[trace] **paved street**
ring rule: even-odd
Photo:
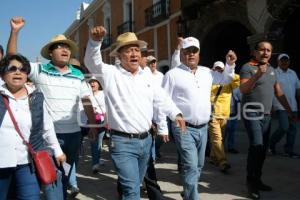
[[[245,175],[246,165],[246,160],[248,141],[242,124],[240,122],[236,136],[236,145],[240,152],[239,154],[227,154],[232,168],[229,174],[222,174],[217,168],[206,162],[199,185],[200,196],[201,200],[231,200],[246,199]],[[289,158],[282,155],[274,156],[268,155],[263,172],[263,179],[265,183],[270,184],[273,188],[273,192],[261,192],[261,199],[270,200],[300,200],[300,159]],[[108,149],[106,146],[102,156],[106,163],[99,174],[92,174],[91,167],[91,159],[89,149],[88,141],[85,140],[82,154],[78,168],[78,182],[81,193],[77,195],[76,199],[86,200],[91,199],[100,199],[117,200],[116,183],[116,176],[108,153]],[[167,143],[162,148],[162,158],[156,165],[159,182],[164,194],[166,200],[178,200],[182,199],[180,195],[182,188],[180,182],[180,177],[177,171],[176,159],[176,151],[173,143]],[[300,136],[298,135],[295,151],[300,153]],[[283,140],[277,147],[278,151],[282,153],[285,140]],[[144,193],[142,199],[147,199]],[[273,129],[277,126],[275,121]]]

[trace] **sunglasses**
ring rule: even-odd
[[[154,61],[150,61],[149,64],[153,64],[156,63],[156,60],[152,60]]]
[[[55,44],[51,46],[50,50],[59,49],[65,49],[70,50],[70,46],[67,44],[61,43],[57,43],[59,44]]]
[[[194,47],[188,47],[190,48],[183,49],[183,54],[186,55],[193,53],[194,54],[198,52],[200,50],[198,48]]]
[[[6,72],[10,73],[19,71],[19,72],[28,74],[29,72],[28,68],[23,66],[19,67],[18,67],[14,65],[8,65],[5,71]]]

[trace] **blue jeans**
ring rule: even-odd
[[[102,148],[103,138],[105,134],[105,129],[100,129],[100,131],[96,139],[96,141],[92,142],[91,143],[91,148],[92,162],[92,166],[98,164],[101,157],[101,150]]]
[[[248,136],[249,140],[249,145],[247,163],[247,180],[250,184],[257,185],[261,180],[262,171],[263,165],[265,160],[269,142],[269,138],[271,127],[271,116],[256,112],[246,112],[247,119],[243,119]]]
[[[286,153],[292,153],[293,151],[294,144],[297,131],[297,126],[295,122],[290,122],[288,116],[287,111],[283,110],[277,110],[276,113],[278,117],[279,122],[279,126],[277,130],[272,134],[270,141],[270,147],[275,148],[276,143],[277,143],[282,139],[285,134],[286,136],[286,143],[284,148]],[[294,115],[297,116],[297,112],[293,112]]]
[[[17,165],[17,167],[11,168],[0,168],[0,200],[6,200],[9,190],[9,188],[12,182],[16,196],[16,199],[31,200],[39,200],[40,198],[40,189],[38,181],[35,173],[34,173],[33,169],[30,164],[27,164],[23,165]]]
[[[62,172],[59,170],[57,170],[57,180],[53,183],[43,186],[44,188],[45,199],[50,200],[63,200],[64,198],[63,188],[62,181]]]
[[[198,187],[198,183],[204,163],[205,157],[205,152],[207,141],[207,125],[204,126],[198,129],[189,127],[187,127],[187,131],[184,133],[182,133],[180,128],[176,127],[176,123],[172,123],[172,129],[175,142],[177,149],[180,154],[182,167],[182,172],[181,174],[183,182],[184,195],[184,199],[193,200],[199,200]]]
[[[57,138],[61,146],[61,147],[67,158],[67,163],[71,165],[72,167],[75,167],[75,165],[73,166],[73,163],[77,163],[79,156],[80,146],[81,136],[81,132],[76,132],[74,133],[67,133],[63,134],[61,133],[57,133]],[[63,187],[64,197],[66,200],[67,193],[67,189],[69,182],[70,177],[72,170],[68,173],[70,174],[65,174],[63,169],[60,170],[63,172],[62,179]],[[75,178],[76,180],[76,175]]]
[[[235,149],[235,134],[237,122],[237,119],[231,119],[233,120],[228,120],[227,123],[225,133],[225,143],[226,149]]]
[[[72,168],[71,166],[71,169],[69,177],[69,186],[70,186],[78,187],[76,176],[76,165],[74,161]]]
[[[146,172],[148,165],[149,158],[151,153],[152,138],[150,133],[147,138],[143,139],[128,138],[111,134],[111,139],[110,150],[112,159],[118,176],[118,180],[121,185],[122,189],[122,200],[140,200],[140,185],[142,182]]]

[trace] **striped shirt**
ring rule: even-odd
[[[79,124],[77,118],[79,118],[79,102],[81,98],[90,94],[87,86],[84,80],[84,76],[81,72],[70,65],[68,66],[69,68],[66,72],[62,73],[58,71],[56,67],[50,62],[46,64],[31,63],[31,71],[29,77],[33,82],[39,91],[43,92],[45,98],[45,102],[46,106],[49,111],[51,116],[54,123],[56,133],[70,133],[79,132],[80,130]]]

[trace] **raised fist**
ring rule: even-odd
[[[229,50],[226,56],[226,63],[231,66],[232,65],[236,62],[237,58],[237,57],[234,51],[230,50]]]
[[[106,29],[102,26],[97,26],[95,27],[94,27],[91,29],[90,34],[91,38],[95,41],[101,41],[105,35],[106,33]]]
[[[177,50],[180,50],[182,48],[183,38],[182,37],[178,37],[177,40]]]
[[[13,31],[18,31],[23,27],[25,23],[25,19],[24,18],[19,16],[17,16],[13,17],[10,21],[11,27]]]

